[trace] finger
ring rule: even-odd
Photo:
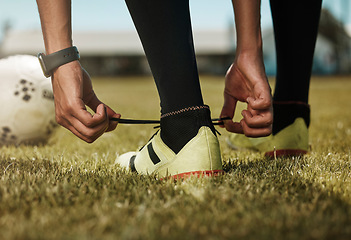
[[[272,104],[272,101],[270,96],[266,96],[264,97],[254,98],[252,97],[248,97],[246,101],[251,108],[255,110],[265,110],[271,108]]]
[[[107,117],[108,119],[117,118],[118,120],[121,116],[121,114],[118,114],[109,107],[110,106],[105,105]],[[111,121],[109,120],[109,125],[107,130],[105,131],[108,132],[114,130],[117,126],[118,125],[118,121]]]
[[[240,123],[231,121],[232,120],[223,120],[225,129],[229,132],[236,133],[240,133],[240,134],[244,133],[242,126]]]
[[[91,143],[95,141],[98,138],[107,130],[108,126],[108,124],[107,123],[95,126],[96,127],[90,128],[86,127],[86,126],[77,120],[73,118],[71,121],[72,127],[74,129],[78,132],[80,137],[84,139],[86,142]]]
[[[72,120],[68,120],[64,119],[62,124],[61,125],[70,131],[76,136],[82,140],[88,143],[92,143],[93,142],[104,133],[101,131],[92,132],[91,129],[86,129],[86,127],[79,122],[74,122],[77,121],[75,118],[70,119]],[[73,121],[73,125],[72,123]]]
[[[107,114],[107,110],[104,104],[102,102],[96,109],[96,111],[94,115],[93,114],[93,119],[96,120],[96,124],[99,121],[101,121],[101,124],[107,126],[105,130],[108,128],[109,122],[108,116]],[[100,125],[99,123],[98,125]]]
[[[88,106],[95,111],[96,111],[97,107],[101,105],[102,104],[104,104],[105,108],[105,114],[107,115],[108,119],[114,118],[118,118],[118,119],[122,116],[114,111],[111,108],[100,101],[95,94],[93,96],[87,105]],[[107,130],[105,131],[108,132],[114,130],[117,126],[118,125],[118,121],[109,121],[109,126]]]
[[[98,98],[94,92],[93,92],[90,94],[89,101],[86,101],[85,104],[95,112],[97,111],[97,107],[102,104],[103,104]]]
[[[231,119],[233,118],[236,106],[237,100],[235,99],[231,96],[225,92],[224,93],[224,102],[220,116],[220,118],[225,118],[229,117]],[[219,126],[223,127],[225,126],[221,125]]]
[[[88,142],[92,141],[88,139],[96,139],[95,135],[101,135],[108,127],[108,122],[109,122],[104,109],[104,105],[98,106],[94,115],[87,111],[84,104],[81,100],[72,103],[70,107],[66,107],[61,105],[57,101],[56,108],[56,119],[59,124],[72,131],[74,134]]]
[[[105,110],[103,103],[97,107],[96,113],[92,116],[88,111],[84,110],[79,111],[68,117],[65,118],[68,123],[69,129],[82,139],[90,143],[94,141],[105,132],[108,128],[108,124],[109,122]]]
[[[242,113],[243,119],[248,126],[252,128],[263,128],[271,126],[273,122],[273,117],[272,112],[268,111],[255,111],[255,114],[247,110],[243,110]]]
[[[246,135],[244,136],[256,138],[257,137],[265,137],[270,135],[272,131],[272,127],[260,128],[252,128],[247,125],[243,119],[240,123],[242,127],[243,131],[243,133]]]
[[[102,105],[101,103],[96,109],[96,111],[94,115],[93,115],[90,113],[84,108],[82,108],[75,112],[72,112],[72,116],[74,117],[85,126],[88,128],[93,128],[102,124],[107,124],[107,118],[103,103]]]

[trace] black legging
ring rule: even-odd
[[[277,70],[276,83],[274,95],[274,101],[291,101],[308,103],[309,87],[316,39],[318,31],[318,27],[321,9],[322,0],[300,0],[296,1],[270,0],[274,28],[277,57]]]
[[[141,40],[151,69],[159,92],[162,114],[192,106],[203,105],[203,101],[199,81],[194,50],[189,9],[189,0],[125,0]],[[308,102],[309,89],[312,65],[322,0],[299,0],[301,4],[279,0],[270,0],[274,27],[277,56],[277,72],[274,101],[287,101]]]
[[[182,109],[191,106],[198,106],[203,105],[203,101],[199,81],[194,49],[189,7],[189,0],[126,0],[127,6],[131,15],[145,51],[158,91],[160,97],[161,107],[161,113],[166,113]]]

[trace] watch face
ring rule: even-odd
[[[48,73],[45,63],[44,59],[45,55],[44,53],[39,53],[38,56],[39,61],[43,72],[44,76],[48,78],[49,76],[50,78],[50,73]]]

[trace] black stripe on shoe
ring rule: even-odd
[[[155,165],[161,161],[155,152],[152,146],[152,143],[150,143],[147,147],[149,154],[150,158],[154,164]]]
[[[135,161],[136,155],[133,155],[130,159],[130,168],[132,172],[137,172],[136,168],[135,167]]]

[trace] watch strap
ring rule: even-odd
[[[48,77],[52,75],[52,71],[58,67],[70,62],[81,59],[80,58],[80,57],[77,47],[73,46],[72,47],[66,48],[48,55],[40,54],[38,56],[39,59],[45,76]]]

